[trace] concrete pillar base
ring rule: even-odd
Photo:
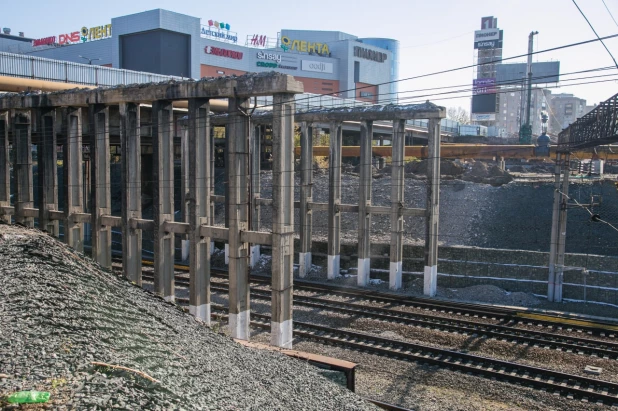
[[[260,245],[255,245],[250,247],[250,249],[249,266],[252,268],[256,265],[260,258]]]
[[[327,266],[327,278],[330,279],[334,279],[340,276],[340,255],[328,255],[327,258],[328,259]]]
[[[402,262],[401,261],[397,262],[390,262],[389,284],[389,288],[393,290],[401,289],[402,285]]]
[[[281,323],[275,322],[271,322],[271,345],[276,346],[282,348],[292,348],[292,342],[293,322],[291,319],[285,321]]]
[[[360,259],[359,257],[357,267],[357,284],[360,286],[367,286],[369,282],[370,278],[370,258]]]
[[[229,326],[232,338],[235,338],[248,341],[250,336],[250,331],[249,327],[250,321],[250,311],[248,310],[242,312],[238,314],[229,314]]]
[[[311,269],[312,263],[312,255],[309,251],[305,253],[299,253],[299,275],[302,279],[303,278],[307,276]]]
[[[183,261],[185,261],[189,259],[190,241],[188,240],[182,240],[181,243],[182,253],[181,257]]]
[[[208,325],[210,325],[211,315],[211,305],[209,304],[202,304],[204,305],[196,306],[190,306],[189,309],[189,313],[199,319],[206,323]]]
[[[424,294],[430,297],[434,297],[436,295],[437,287],[437,266],[424,266]]]
[[[229,244],[226,243],[224,246],[224,260],[226,265],[230,264],[229,263]]]

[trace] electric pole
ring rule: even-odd
[[[532,135],[531,114],[531,102],[532,80],[532,64],[533,42],[533,36],[539,33],[537,31],[532,31],[529,35],[528,49],[527,70],[528,81],[527,82],[527,102],[525,114],[525,123],[521,126],[519,138],[520,140],[520,144],[530,144]]]

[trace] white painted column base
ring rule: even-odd
[[[291,319],[285,321],[281,323],[271,321],[271,345],[276,346],[282,348],[292,348],[293,321]]]
[[[230,264],[229,263],[229,244],[226,243],[224,246],[224,260],[226,265]]]
[[[206,323],[206,325],[210,325],[211,315],[211,308],[210,304],[205,304],[198,306],[189,306],[189,313],[199,319]]]
[[[398,262],[390,262],[389,283],[389,288],[395,290],[402,288],[402,262],[400,261]]]
[[[164,296],[164,300],[168,302],[174,303],[175,301],[175,296],[173,295],[169,296]]]
[[[238,314],[229,314],[229,326],[232,338],[235,338],[243,340],[249,340],[250,334],[249,326],[250,322],[250,311],[247,310]]]
[[[437,288],[437,266],[424,266],[424,295],[432,297],[436,296]]]
[[[185,261],[189,259],[190,241],[188,240],[182,240],[181,243],[181,257],[183,261]]]
[[[357,284],[360,286],[367,286],[369,282],[370,278],[370,258],[360,259],[359,257],[357,265]]]
[[[328,255],[327,258],[327,278],[330,279],[334,279],[340,276],[340,255]]]
[[[307,276],[311,269],[312,263],[312,255],[309,251],[304,253],[299,253],[299,275],[302,279],[303,278]]]
[[[255,245],[250,247],[250,251],[249,266],[252,268],[256,265],[260,258],[260,245]]]

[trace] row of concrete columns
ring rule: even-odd
[[[424,291],[426,295],[435,296],[437,284],[437,258],[438,242],[440,155],[440,119],[429,119],[429,136],[426,209],[406,209],[404,203],[405,184],[404,179],[405,119],[395,119],[393,123],[393,136],[391,194],[391,206],[388,210],[372,206],[372,154],[373,120],[362,120],[360,126],[360,174],[358,212],[358,284],[366,287],[370,278],[370,259],[371,215],[375,212],[390,214],[391,222],[390,272],[389,283],[391,289],[399,289],[402,285],[402,271],[404,228],[404,216],[408,215],[426,218],[425,247]],[[341,204],[341,167],[342,133],[341,122],[331,122],[330,127],[328,229],[327,276],[330,280],[340,275],[340,247],[341,213],[349,210],[350,206]],[[311,240],[313,200],[312,195],[313,148],[312,143],[313,127],[306,123],[301,123],[301,135],[300,230],[299,273],[301,277],[305,277],[311,268]]]
[[[0,218],[10,223],[12,213],[16,222],[33,228],[35,215],[40,218],[41,228],[56,236],[60,235],[58,220],[63,220],[65,242],[80,252],[84,248],[84,223],[92,223],[92,256],[102,267],[111,268],[111,227],[122,227],[123,268],[127,278],[141,286],[142,281],[142,230],[152,230],[154,235],[154,290],[167,301],[174,301],[174,236],[188,237],[190,264],[190,313],[206,322],[210,322],[210,262],[212,240],[219,239],[228,242],[230,255],[229,320],[232,337],[249,339],[250,311],[248,267],[249,244],[272,245],[272,344],[290,348],[292,341],[293,248],[294,231],[293,192],[294,183],[293,146],[295,104],[293,94],[274,95],[273,146],[273,225],[271,233],[259,233],[259,176],[250,171],[259,167],[259,135],[247,112],[249,98],[230,98],[226,137],[228,144],[226,182],[229,188],[226,204],[228,212],[228,228],[214,227],[212,148],[209,102],[206,98],[190,98],[182,153],[185,189],[183,193],[187,222],[174,223],[174,114],[171,100],[152,101],[151,131],[153,150],[153,220],[143,220],[141,205],[141,107],[137,103],[123,102],[118,105],[122,169],[122,214],[120,218],[111,215],[110,164],[110,107],[98,104],[75,108],[71,107],[13,110],[0,113]],[[83,144],[82,110],[87,110],[92,168],[90,213],[86,213],[83,183]],[[64,179],[65,201],[63,214],[58,212],[56,145],[64,145]],[[34,208],[33,188],[32,133],[38,133],[40,208]],[[9,127],[12,127],[15,183],[15,200],[12,208],[10,198]],[[60,129],[56,125],[58,112],[62,121]],[[61,131],[60,141],[56,141],[57,131]],[[250,211],[250,195],[255,200]]]

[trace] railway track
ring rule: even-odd
[[[618,384],[611,382],[535,367],[444,349],[384,338],[357,332],[337,329],[294,321],[294,336],[323,343],[400,360],[417,362],[454,370],[464,373],[521,385],[583,401],[594,402],[611,406],[618,406]],[[257,328],[270,330],[270,315],[251,313],[251,325]],[[219,305],[212,305],[213,317],[226,318],[227,309]]]
[[[294,279],[294,286],[295,290],[320,294],[325,297],[332,296],[347,298],[357,301],[361,300],[366,302],[386,304],[401,307],[408,307],[420,310],[474,318],[494,320],[504,326],[513,327],[520,325],[525,326],[543,327],[553,331],[564,331],[612,339],[618,337],[618,325],[600,322],[594,322],[558,316],[523,312],[509,308],[451,301],[440,301],[433,299],[409,296],[371,290],[358,289],[326,284],[322,284],[304,280]],[[259,275],[250,275],[250,281],[259,285],[270,286],[270,277]],[[211,277],[227,279],[228,274],[227,270],[212,268]],[[189,287],[188,278],[176,275],[176,281],[178,285]],[[174,265],[178,271],[188,271],[189,267],[182,265]],[[148,261],[144,261],[144,265],[153,264]]]
[[[602,341],[576,336],[565,336],[544,332],[527,330],[506,325],[498,325],[476,322],[463,319],[451,319],[422,313],[418,314],[389,308],[382,308],[369,306],[356,303],[335,301],[324,298],[294,295],[294,301],[295,305],[351,315],[396,324],[402,324],[458,334],[469,335],[473,337],[499,340],[521,345],[559,350],[565,352],[583,354],[609,359],[618,359],[618,344],[610,341]],[[252,288],[250,297],[270,302],[271,295],[268,291]],[[228,293],[228,286],[223,283],[213,283],[210,290],[222,293]],[[178,277],[176,284],[188,286],[188,280]],[[149,273],[143,273],[144,280],[153,282],[153,276]],[[178,302],[188,302],[188,300],[178,298]]]

